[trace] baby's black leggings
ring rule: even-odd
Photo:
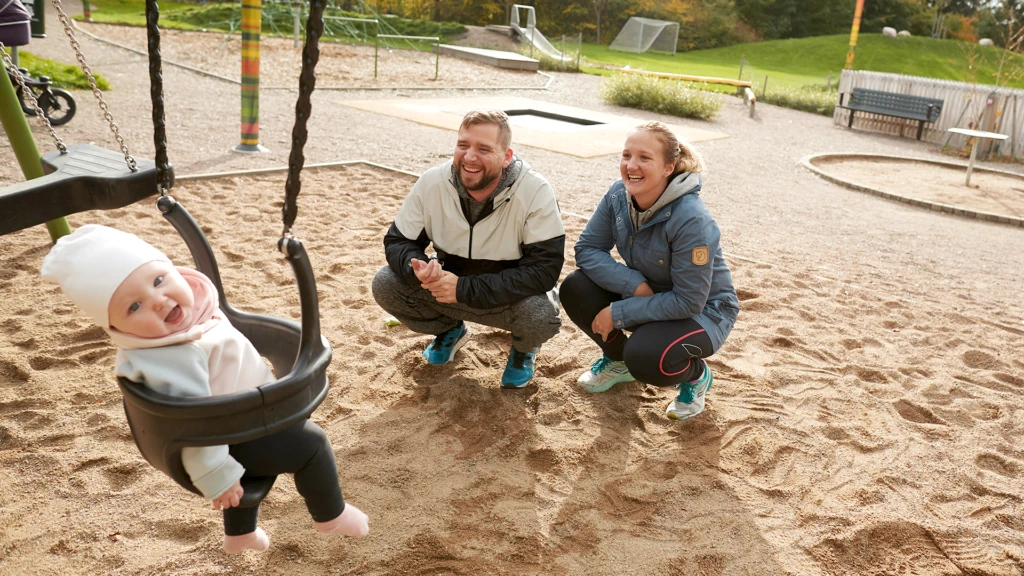
[[[315,522],[323,522],[331,520],[341,515],[345,505],[339,483],[334,452],[324,431],[313,422],[307,420],[275,434],[244,443],[230,446],[230,453],[245,469],[245,477],[257,477],[274,476],[286,473],[293,473],[296,488],[305,501],[308,510]],[[248,508],[235,507],[224,510],[225,534],[231,536],[244,535],[256,530],[259,511],[259,506]]]

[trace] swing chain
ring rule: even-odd
[[[130,153],[109,110],[90,67],[86,62],[85,57],[81,50],[81,46],[74,35],[69,18],[62,8],[61,0],[52,0],[52,4],[58,13],[58,17],[62,24],[66,35],[69,39],[72,47],[76,54],[76,58],[87,78],[93,93],[97,100],[105,118],[118,143],[130,171],[137,172],[137,163]]]
[[[4,44],[0,41],[0,50],[4,63],[10,74],[16,80],[22,91],[22,94],[27,97],[37,116],[42,119],[61,154],[67,154],[67,148],[63,141],[56,133],[49,120],[41,108],[35,95],[27,86],[22,75],[8,53]]]

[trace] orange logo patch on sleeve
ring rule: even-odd
[[[708,263],[709,259],[709,254],[707,245],[706,246],[698,247],[692,249],[692,263],[698,266],[702,266]]]

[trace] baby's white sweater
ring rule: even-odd
[[[207,323],[188,331],[193,337],[197,328],[203,330],[200,338],[162,346],[145,348],[119,348],[116,360],[116,374],[164,394],[177,397],[200,397],[229,394],[275,381],[274,375],[251,343],[218,310]],[[217,498],[243,476],[244,469],[229,453],[228,445],[208,447],[187,447],[182,450],[182,462],[196,488],[209,500]],[[130,340],[112,335],[115,343],[121,345]]]

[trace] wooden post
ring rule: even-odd
[[[768,76],[766,75],[762,91],[762,98],[765,98],[768,81]]]
[[[741,54],[741,59],[739,69],[738,80],[742,80],[742,75],[744,64],[744,56],[745,55]]]
[[[579,32],[578,41],[578,48],[577,61],[576,70],[579,71],[580,69],[580,65],[582,50],[582,32]]]
[[[1015,137],[1017,122],[1017,97],[1014,93],[1013,100],[1013,120],[1011,125],[1010,144],[1010,155],[1016,161],[1015,141],[1016,143]]]

